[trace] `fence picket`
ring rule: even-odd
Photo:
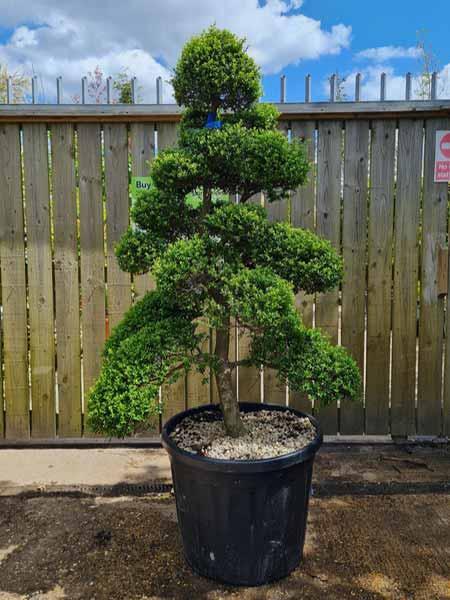
[[[364,120],[346,122],[345,141],[342,244],[344,265],[344,277],[342,285],[342,313],[341,344],[345,346],[356,361],[363,377],[365,342],[364,338],[365,322],[366,257],[368,194],[369,121]],[[364,406],[362,400],[354,402],[343,399],[340,408],[340,433],[345,434],[362,434],[364,430]]]
[[[105,290],[104,269],[105,264],[103,226],[103,213],[101,159],[101,136],[100,125],[95,123],[78,124],[79,191],[80,195],[80,252],[82,323],[83,388],[84,392],[84,413],[86,418],[88,411],[87,400],[90,389],[99,373],[101,365],[101,355],[106,336]]]
[[[319,121],[318,134],[318,163],[317,186],[317,217],[316,230],[318,234],[330,240],[335,248],[339,251],[340,241],[341,176],[342,158],[342,121]],[[339,290],[335,290],[322,294],[318,294],[316,298],[316,326],[322,330],[328,335],[333,343],[338,343],[338,314]],[[320,406],[314,408],[321,422],[325,434],[335,434],[338,430],[338,406]]]
[[[30,357],[32,405],[32,436],[39,438],[54,437],[56,433],[55,378],[54,316],[52,270],[52,255],[50,233],[50,199],[48,173],[48,132],[45,124],[24,124],[23,129],[23,139],[27,251],[29,301]]]
[[[291,197],[291,224],[296,227],[299,227],[313,231],[315,227],[314,219],[315,203],[315,167],[316,140],[315,135],[316,125],[315,121],[294,121],[291,126],[291,134],[293,139],[302,139],[307,146],[307,155],[311,165],[311,169],[306,184],[294,192]],[[313,327],[314,301],[314,295],[301,292],[296,296],[296,305],[301,315],[303,323],[308,327]],[[312,413],[312,402],[306,395],[291,391],[289,393],[289,405],[299,410],[302,410],[308,413]]]
[[[400,120],[398,139],[398,164],[397,189],[395,207],[395,241],[392,340],[391,422],[391,433],[397,436],[407,436],[415,433],[416,344],[418,293],[419,257],[418,241],[421,191],[423,120],[405,120]]]
[[[369,217],[368,281],[367,336],[366,415],[366,432],[370,434],[381,434],[389,431],[389,387],[392,263],[394,192],[395,141],[396,121],[377,120],[372,123],[372,134]]]
[[[279,380],[275,370],[268,368],[264,368],[263,373],[263,398],[265,403],[285,405],[287,400],[287,387],[286,383]],[[269,222],[286,222],[289,218],[289,210],[290,203],[288,199],[270,203],[263,193],[265,207]],[[280,121],[278,127],[287,137],[289,128],[289,121]]]
[[[170,385],[164,385],[162,388],[162,402],[163,406],[162,421],[164,423],[172,416],[186,409],[187,397],[187,386],[186,375],[182,374],[175,382]],[[177,139],[178,129],[175,123],[158,124],[157,135],[157,141],[158,153],[177,144]],[[193,385],[196,375],[190,372],[191,385]],[[209,401],[209,389],[208,392],[208,400],[204,402]]]
[[[131,168],[131,172],[132,176],[148,176],[150,171],[150,165],[154,158],[155,152],[155,144],[154,139],[155,131],[155,127],[153,123],[131,123],[130,128]],[[154,289],[154,282],[148,273],[143,275],[136,275],[133,277],[134,291],[137,299],[141,298],[146,292]]]
[[[1,299],[3,310],[3,349],[5,408],[5,436],[9,439],[26,439],[30,436],[29,421],[28,353],[27,330],[27,300],[25,268],[24,221],[21,182],[21,163],[20,130],[17,124],[3,124],[0,128],[0,243]],[[3,400],[0,422],[3,433]]]
[[[431,119],[426,122],[425,131],[423,202],[420,315],[419,320],[419,354],[417,419],[418,435],[435,435],[441,431],[441,394],[442,354],[444,319],[444,298],[438,296],[437,277],[439,246],[445,246],[447,230],[448,194],[448,183],[434,183],[434,168],[436,131],[450,129],[450,119]]]
[[[79,281],[77,222],[77,203],[75,169],[75,142],[73,125],[68,123],[51,124],[52,178],[52,190],[54,231],[55,318],[59,414],[58,415],[58,435],[63,437],[80,436],[82,431],[81,363]]]
[[[129,217],[128,166],[128,136],[126,124],[105,124],[104,129],[105,174],[106,194],[106,221],[107,229],[106,233],[107,247],[107,286],[108,322],[110,331],[122,318],[124,314],[131,304],[131,276],[120,269],[115,256],[115,247],[128,225]]]

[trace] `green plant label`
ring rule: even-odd
[[[131,178],[131,184],[130,189],[132,200],[135,201],[139,193],[147,191],[152,187],[152,180],[150,176],[137,176]]]

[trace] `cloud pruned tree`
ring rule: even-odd
[[[330,243],[312,233],[283,223],[270,223],[263,208],[247,203],[251,196],[263,189],[269,202],[282,201],[290,191],[305,182],[309,167],[303,143],[289,139],[277,129],[278,114],[274,106],[257,104],[261,92],[259,68],[246,52],[245,41],[213,26],[184,45],[172,82],[177,102],[184,107],[178,146],[160,153],[152,165],[153,188],[140,195],[132,210],[134,226],[125,233],[116,250],[120,266],[131,273],[153,272],[157,288],[134,305],[106,342],[102,371],[89,397],[89,423],[94,430],[121,436],[131,433],[137,425],[159,411],[158,389],[193,367],[203,373],[210,368],[216,379],[226,432],[231,436],[240,436],[244,430],[232,381],[232,372],[238,365],[275,368],[281,381],[324,404],[358,396],[361,379],[356,365],[343,348],[332,345],[320,331],[306,328],[294,306],[294,294],[301,290],[311,293],[328,291],[338,284],[342,275],[342,262]],[[233,320],[251,337],[248,357],[235,361],[229,358],[230,332]],[[205,343],[214,329],[213,351]],[[228,195],[241,197],[239,204],[228,200]],[[198,201],[192,202],[193,191]]]

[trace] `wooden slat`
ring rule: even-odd
[[[131,166],[132,176],[148,176],[150,173],[150,165],[154,158],[155,154],[154,132],[155,128],[154,123],[131,123],[130,128]],[[154,282],[148,273],[143,275],[137,275],[133,277],[134,290],[136,295],[136,300],[142,297],[147,291],[154,289]]]
[[[164,385],[162,389],[162,394],[161,396],[163,405],[162,422],[166,422],[170,417],[186,409],[187,405],[187,384],[186,377],[183,373],[176,382],[170,385]],[[173,123],[167,124],[159,124],[157,132],[157,147],[158,153],[175,145],[177,141],[177,126]]]
[[[304,186],[295,191],[291,196],[291,225],[314,231],[315,227],[314,217],[315,207],[315,179],[316,175],[315,171],[316,167],[315,163],[316,143],[315,133],[316,127],[315,121],[294,121],[291,126],[291,133],[292,139],[302,139],[307,146],[307,155],[311,165],[308,179]],[[313,327],[314,299],[314,295],[301,292],[296,295],[296,305],[301,315],[303,323],[308,327]],[[289,395],[289,405],[296,409],[304,411],[308,413],[312,413],[312,402],[305,394],[301,394],[290,390]]]
[[[282,382],[278,379],[276,370],[264,368],[263,375],[263,398],[265,403],[285,405],[287,400],[287,393],[286,384]],[[269,222],[286,222],[289,218],[289,206],[290,204],[288,199],[275,202],[269,202],[267,198],[263,195],[264,202]],[[288,135],[289,124],[288,121],[280,121],[278,127],[285,135]]]
[[[126,124],[105,124],[104,131],[105,172],[106,196],[106,214],[107,264],[107,302],[108,322],[110,331],[122,318],[124,314],[131,304],[131,279],[129,274],[122,271],[119,266],[115,254],[115,247],[128,225],[129,219],[128,166],[128,136]]]
[[[48,132],[45,124],[25,124],[23,128],[25,194],[26,214],[27,252],[29,301],[30,341],[31,392],[32,402],[32,437],[45,438],[56,436],[55,378],[54,315],[52,269],[52,254],[50,238],[50,203],[48,169]]]
[[[86,416],[88,407],[86,402],[90,389],[99,373],[101,365],[101,355],[105,340],[105,292],[104,269],[105,263],[103,229],[102,175],[101,170],[101,137],[100,124],[80,124],[78,130],[79,185],[80,199],[80,258],[81,280],[82,326],[83,374],[84,394],[84,411]]]
[[[258,368],[252,367],[238,367],[237,376],[238,381],[237,386],[239,402],[261,402],[261,372]],[[250,335],[242,328],[237,327],[236,331],[237,341],[237,352],[238,360],[242,360],[248,356],[250,341]],[[251,197],[247,202],[249,204],[255,204],[261,206],[263,202],[262,194],[258,193]]]
[[[434,119],[426,122],[425,134],[422,234],[421,282],[419,331],[419,356],[417,418],[418,433],[424,435],[438,435],[441,431],[441,392],[442,370],[442,350],[444,319],[444,298],[438,296],[437,277],[438,250],[440,245],[444,246],[446,242],[448,201],[448,183],[434,183],[434,168],[436,131],[450,129],[450,120]]]
[[[398,436],[407,436],[415,433],[416,346],[419,260],[418,242],[421,188],[423,129],[423,120],[401,120],[399,124],[397,184],[394,231],[395,237],[392,342],[391,420],[391,434]]]
[[[27,307],[25,268],[24,228],[21,175],[20,132],[17,125],[4,124],[0,128],[0,246],[1,294],[3,313],[3,350],[5,401],[5,434],[8,439],[25,439],[29,437],[29,397],[28,378]]]
[[[369,121],[347,121],[345,135],[344,176],[342,247],[344,264],[344,277],[342,285],[342,310],[341,343],[350,353],[356,361],[363,378],[364,364],[365,296],[366,284],[366,259],[368,192]],[[364,430],[364,413],[363,398],[356,402],[342,400],[340,408],[340,434],[361,434]]]
[[[73,124],[63,124],[51,125],[52,174],[52,191],[54,226],[54,267],[55,289],[55,313],[59,416],[58,421],[58,435],[62,437],[77,437],[81,435],[82,429],[80,318],[79,277],[77,225],[77,205],[75,169],[75,145]]]
[[[317,187],[317,216],[316,229],[317,233],[331,241],[335,248],[339,251],[340,237],[341,181],[342,151],[342,121],[330,121],[328,122],[319,122],[318,131],[318,164]],[[316,298],[316,326],[329,336],[333,343],[338,343],[338,313],[339,293],[337,289],[324,294],[318,294]],[[324,407],[314,407],[322,426],[325,434],[335,434],[338,430],[338,409],[336,405]]]
[[[385,434],[389,432],[389,381],[392,268],[395,144],[396,121],[373,121],[372,128],[371,168],[370,179],[371,183],[369,217],[368,282],[367,335],[366,415],[366,434]]]
[[[442,434],[446,437],[450,437],[450,255],[447,258],[447,286],[446,309],[445,349],[445,360],[444,381],[443,414],[443,421]],[[450,254],[450,243],[446,251]],[[450,219],[449,222],[449,235],[448,239],[450,240]]]

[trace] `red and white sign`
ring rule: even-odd
[[[434,182],[450,182],[450,131],[436,131],[435,172]]]

